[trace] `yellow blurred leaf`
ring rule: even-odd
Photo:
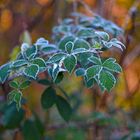
[[[22,42],[27,43],[31,45],[32,44],[32,40],[30,34],[26,29],[21,35],[20,38],[20,42],[22,43],[24,43]]]

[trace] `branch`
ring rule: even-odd
[[[82,6],[83,4],[83,6],[93,17],[95,14],[89,6],[82,0],[77,0],[77,2],[79,2]]]
[[[22,72],[18,72],[20,73],[14,73],[13,75],[9,76],[7,80],[5,81],[7,82],[11,81],[16,78],[22,76],[24,76]],[[53,51],[50,53],[51,52],[48,53],[40,54],[41,59],[42,58],[47,58],[45,57],[49,58],[49,56],[55,54],[59,52],[62,52],[60,51],[56,50],[58,51]],[[101,52],[102,51],[97,51],[93,48],[88,50],[83,50],[83,53],[88,53],[86,52],[93,53],[97,54]],[[78,52],[74,52],[75,53],[72,53],[76,55],[80,53]]]
[[[75,121],[77,122],[72,121],[74,122],[64,123],[51,125],[47,126],[46,130],[49,131],[51,131],[56,130],[62,128],[60,129],[65,128],[71,127],[79,129],[86,129],[92,127],[94,127],[99,120],[95,120],[97,121],[82,122],[84,121],[80,122]]]
[[[43,7],[40,11],[38,15],[31,21],[31,24],[30,22],[27,28],[28,31],[32,31],[35,26],[41,21],[42,21],[43,18],[45,14],[47,8],[48,10],[52,5],[53,7],[53,5],[55,1],[56,0],[53,0],[51,1],[44,6]]]
[[[140,55],[140,45],[139,45],[135,47],[129,54],[125,56],[125,58],[123,62],[123,66],[126,68],[127,67],[134,61],[136,57]]]
[[[131,20],[131,24],[132,24],[131,28],[126,35],[126,48],[122,54],[120,58],[119,64],[122,65],[124,60],[127,53],[128,47],[130,44],[130,37],[134,34],[135,28],[135,22],[136,14],[139,4],[140,0],[136,0],[132,6],[129,10],[128,14],[125,20],[125,22],[123,26],[123,28],[125,29],[125,33],[127,30],[126,30],[129,23]]]

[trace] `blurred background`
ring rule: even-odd
[[[0,0],[0,65],[1,65],[14,58],[19,50],[20,46],[23,41],[31,43],[34,43],[38,38],[43,37],[51,41],[53,26],[57,25],[64,18],[70,16],[70,13],[74,11],[75,2],[77,5],[77,11],[89,15],[91,10],[105,18],[114,22],[125,30],[124,41],[127,48],[124,52],[115,52],[114,55],[123,68],[123,72],[119,75],[119,79],[116,87],[112,91],[111,93],[100,93],[96,87],[89,89],[84,87],[81,78],[77,78],[73,75],[72,77],[67,76],[60,85],[69,95],[71,105],[74,109],[74,113],[71,120],[68,124],[64,122],[58,113],[55,107],[52,108],[48,111],[44,111],[41,106],[40,100],[41,94],[45,87],[37,85],[33,83],[31,87],[24,92],[24,96],[28,101],[25,107],[26,113],[26,118],[29,118],[35,115],[40,124],[40,128],[46,130],[43,132],[45,137],[40,140],[116,140],[135,139],[140,140],[140,0],[78,0],[78,3],[74,0]],[[22,140],[24,134],[18,129],[7,129],[3,131],[2,127],[0,125],[0,140]],[[38,132],[31,127],[31,136]],[[0,101],[4,93],[0,87]],[[0,112],[0,117],[2,116],[2,112]]]

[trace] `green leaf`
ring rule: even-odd
[[[58,95],[57,96],[56,101],[56,105],[59,112],[62,117],[65,121],[69,121],[70,118],[72,114],[72,109],[69,103],[62,97]]]
[[[89,62],[88,58],[91,57],[91,53],[80,53],[82,54],[78,54],[77,59],[77,60],[81,65],[83,67],[87,66],[89,63]]]
[[[103,42],[104,46],[107,48],[115,47],[120,49],[122,52],[123,50],[120,44],[115,43],[110,41],[111,42]]]
[[[73,50],[73,54],[80,54],[85,53],[90,51],[84,48],[76,48],[78,49]]]
[[[31,82],[27,80],[23,82],[22,82],[19,87],[21,90],[22,88],[22,90],[27,88],[27,86],[28,88]]]
[[[17,60],[13,62],[12,66],[15,68],[21,67],[28,64],[28,62],[24,59],[19,59],[21,60]]]
[[[125,49],[126,48],[125,45],[116,38],[112,38],[110,41],[116,44],[120,45]]]
[[[24,140],[41,140],[41,135],[34,121],[30,120],[26,120],[23,125],[21,129],[22,129],[23,137],[24,135]]]
[[[12,90],[10,93],[9,92],[7,97],[8,99],[8,104],[11,104],[14,100],[15,94],[18,92],[16,90]]]
[[[7,63],[7,64],[1,66],[0,69],[0,83],[2,83],[3,84],[6,80],[8,77],[11,70],[10,69],[11,63]]]
[[[53,76],[52,75],[54,66],[50,67],[52,66],[48,67],[48,69],[47,70],[50,77],[53,78]],[[55,65],[55,64],[54,63],[54,65]]]
[[[30,78],[36,79],[37,76],[39,72],[39,67],[37,66],[39,65],[33,64],[29,66],[24,69],[24,72],[25,76],[29,77]]]
[[[72,73],[77,63],[77,59],[76,59],[75,55],[68,55],[64,60],[64,65],[67,70],[70,74]]]
[[[97,65],[89,67],[86,71],[86,76],[88,81],[89,80],[93,78],[95,78],[95,76],[99,74],[99,73],[102,68],[101,66]]]
[[[104,86],[102,85],[98,79],[98,78],[97,76],[96,80],[100,89],[103,94],[105,90],[106,90]],[[97,82],[97,80],[98,80],[98,81]]]
[[[110,72],[103,70],[102,69],[99,75],[99,81],[102,86],[108,91],[109,91],[113,88],[116,83],[116,79],[115,78]]]
[[[65,50],[68,51],[66,52],[70,54],[72,52],[74,45],[74,43],[70,41],[66,43],[65,48]]]
[[[96,82],[94,78],[93,78],[89,80],[88,80],[86,76],[84,78],[85,85],[88,89],[89,88],[93,87]]]
[[[58,75],[60,71],[59,65],[55,64],[54,63],[52,71],[52,75],[51,75],[54,82],[56,81],[54,80],[56,80]]]
[[[47,90],[46,88],[41,97],[41,102],[42,106],[44,109],[48,109],[54,105],[56,97],[56,92],[52,87],[48,87]]]
[[[65,18],[62,22],[62,24],[66,25],[69,24],[73,23],[73,19],[69,18]]]
[[[34,58],[35,58],[35,57],[37,53],[37,47],[34,45],[30,47],[25,51],[24,50],[23,55],[26,59],[30,60]]]
[[[78,31],[77,36],[81,38],[93,38],[93,37],[95,34],[93,30],[94,29],[90,29],[84,28],[86,29],[80,29],[82,30]]]
[[[50,58],[47,62],[48,63],[54,63],[59,61],[65,57],[67,55],[64,53],[58,53],[56,54],[55,54],[51,57]]]
[[[44,38],[42,37],[38,39],[35,44],[37,46],[40,48],[44,48],[47,47],[49,42],[47,42],[49,41]]]
[[[119,41],[117,40],[119,39],[114,38],[112,39],[108,42],[104,41],[102,41],[105,47],[110,48],[114,46],[115,47],[121,49],[122,52],[124,48],[125,50],[125,45]]]
[[[16,103],[16,105],[18,111],[21,107],[21,101],[22,95],[21,91],[17,90],[15,90],[11,91],[8,95],[8,102],[10,105],[13,101],[14,102]]]
[[[58,45],[59,49],[64,50],[65,50],[65,46],[67,42],[71,41],[72,43],[75,39],[75,37],[73,36],[64,36],[60,41]]]
[[[33,113],[34,115],[35,120],[34,118],[34,124],[35,124],[41,136],[44,136],[45,128],[44,121],[41,120],[38,114],[38,113],[33,112],[35,113]]]
[[[27,43],[22,43],[21,48],[21,53],[24,57],[24,54],[29,47],[30,49],[30,45]]]
[[[110,40],[109,39],[109,34],[105,32],[101,31],[96,31],[95,34],[96,34],[100,37],[106,41]]]
[[[55,83],[59,82],[63,79],[63,75],[62,72],[66,71],[66,70],[62,68],[57,64],[55,64],[54,63],[53,68],[50,74],[51,74],[51,76],[53,80],[54,83],[55,81]],[[61,74],[60,75],[60,73],[61,73]]]
[[[121,66],[117,63],[115,62],[116,60],[112,58],[108,58],[110,59],[105,60],[103,64],[103,67],[108,70],[111,71],[118,73],[120,73],[122,70]]]
[[[14,103],[7,106],[6,107],[3,114],[2,118],[2,122],[5,128],[12,129],[17,128],[20,126],[22,119],[23,121],[24,115],[25,114],[23,110],[21,109],[18,111],[17,112],[16,105],[14,104]]]
[[[19,111],[20,107],[21,109],[21,105],[22,93],[19,91],[18,90],[14,97],[14,100],[16,103],[17,110]]]
[[[89,49],[90,48],[90,44],[86,41],[83,39],[77,39],[74,44],[74,49],[81,48]]]
[[[35,58],[32,62],[34,64],[38,65],[39,67],[39,69],[41,72],[46,70],[46,65],[45,61],[41,58],[37,57],[39,58]]]
[[[41,50],[43,53],[47,53],[47,54],[58,51],[57,47],[56,46],[52,44],[48,44],[48,46],[47,44],[45,48],[44,46]]]
[[[85,74],[85,69],[83,68],[79,68],[75,70],[75,75],[78,76],[84,76]]]
[[[40,85],[41,84],[46,86],[47,85],[51,85],[51,82],[49,80],[45,79],[40,79],[37,81]]]
[[[96,41],[95,41],[94,45],[92,47],[97,49],[101,49],[101,44]]]
[[[10,87],[17,89],[19,88],[19,83],[16,81],[11,81],[9,84]]]
[[[91,56],[88,60],[97,65],[101,65],[102,63],[100,58],[99,57]]]
[[[58,84],[63,80],[64,74],[63,76],[63,72],[59,72],[57,76],[57,77],[54,82],[56,83],[54,84]]]

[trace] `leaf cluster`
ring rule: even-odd
[[[53,37],[54,43],[49,43],[49,41],[43,38],[39,38],[32,46],[24,42],[21,46],[21,50],[16,59],[7,63],[0,67],[0,83],[3,84],[10,79],[14,79],[11,77],[20,77],[20,79],[27,79],[23,82],[19,82],[23,80],[13,81],[9,83],[13,90],[9,93],[8,98],[9,103],[16,102],[18,110],[21,108],[22,90],[27,87],[28,87],[31,81],[35,81],[38,82],[39,74],[44,72],[50,76],[45,78],[51,80],[47,83],[56,84],[60,83],[63,79],[64,73],[68,72],[70,75],[74,72],[76,76],[82,76],[86,87],[90,88],[97,84],[103,93],[105,90],[110,92],[116,83],[116,79],[113,73],[119,73],[122,71],[121,66],[117,63],[115,58],[102,58],[101,55],[104,51],[108,50],[113,47],[122,50],[125,48],[124,44],[117,39],[117,35],[119,35],[123,33],[122,29],[110,21],[108,21],[99,16],[91,17],[77,13],[73,13],[72,18],[64,19],[61,24],[53,28]],[[58,110],[65,120],[69,120],[69,117],[71,113],[71,108],[67,101],[62,97],[56,94],[54,89],[52,87],[48,87],[44,92],[41,99],[43,107],[47,109],[51,107],[55,103],[58,109]]]

